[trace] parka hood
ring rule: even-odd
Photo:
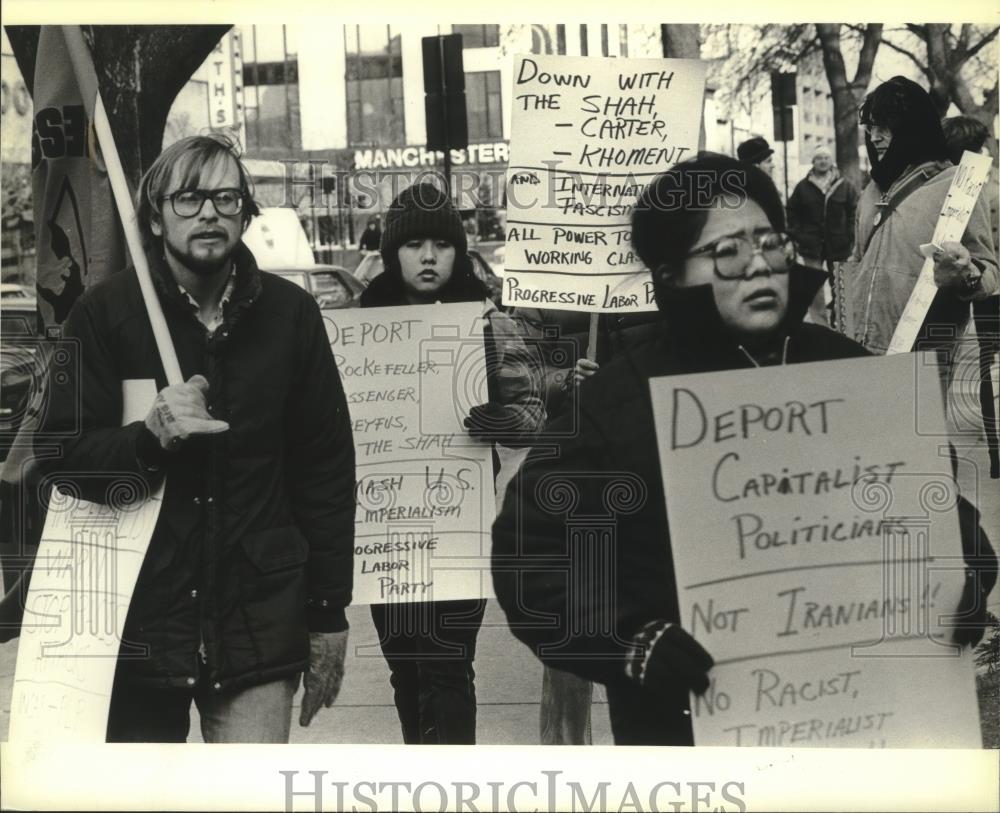
[[[889,127],[892,133],[891,144],[880,161],[868,133],[864,136],[871,166],[871,177],[882,191],[887,190],[908,167],[930,161],[947,160],[947,150],[939,115],[928,93],[918,84],[902,76],[896,76],[874,90],[868,97],[862,107],[862,120]]]

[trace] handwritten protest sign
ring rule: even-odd
[[[967,650],[960,656],[941,620],[957,608],[965,575],[949,461],[903,417],[925,409],[943,432],[944,416],[935,371],[924,372],[919,356],[907,355],[653,379],[651,386],[683,626],[713,655],[712,685],[704,697],[692,700],[695,741],[703,745],[868,747],[981,747],[973,671]],[[885,392],[894,393],[892,409],[885,409]]]
[[[354,604],[479,598],[490,594],[488,562],[491,524],[495,516],[491,446],[470,439],[461,424],[470,407],[487,401],[482,309],[480,302],[459,304],[330,311],[326,317],[328,334],[347,395],[356,450],[357,492]]]
[[[887,350],[887,354],[910,352],[938,289],[934,282],[933,260],[929,252],[947,241],[960,241],[966,229],[970,217],[989,174],[992,158],[965,151],[947,194],[930,245],[926,247],[926,259],[895,330]]]
[[[514,72],[512,131],[507,183],[508,206],[503,304],[598,312],[654,311],[651,276],[631,250],[629,217],[637,196],[653,177],[697,152],[704,96],[706,64],[697,60],[655,59],[616,59],[535,55],[517,57]]]
[[[137,501],[145,486],[139,478],[120,476],[108,488],[108,505],[87,502],[58,487],[53,489],[28,592],[17,655],[11,705],[9,740],[21,742],[44,738],[49,741],[104,743],[110,699],[125,619],[139,572],[162,505],[163,485],[147,499]],[[123,425],[142,418],[157,395],[154,380],[135,380],[123,382],[124,410]]]

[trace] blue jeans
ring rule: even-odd
[[[193,699],[200,713],[202,737],[206,743],[287,743],[290,735],[293,698],[298,688],[300,675],[232,692],[215,692],[205,680],[192,689],[152,689],[116,681],[112,694],[106,742],[186,742],[190,727],[190,707]]]

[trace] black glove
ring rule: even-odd
[[[659,688],[680,687],[700,695],[710,686],[707,674],[714,664],[713,658],[693,637],[677,624],[659,620],[646,624],[634,638],[635,648],[627,663],[627,672],[633,680],[654,691]]]
[[[492,403],[473,406],[470,410],[469,415],[464,420],[464,425],[472,438],[490,440],[497,437],[507,437],[519,434],[519,421],[517,413],[509,407]]]
[[[981,641],[984,636],[987,625],[987,596],[978,573],[968,568],[962,594],[955,612],[956,617],[953,628],[952,639],[956,645],[974,647]]]

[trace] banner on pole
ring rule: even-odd
[[[62,324],[82,290],[123,269],[126,264],[124,246],[107,172],[93,133],[97,88],[82,88],[74,71],[60,26],[41,26],[34,89],[35,106],[32,139],[32,191],[34,200],[37,253],[37,286],[39,306],[45,324]]]

